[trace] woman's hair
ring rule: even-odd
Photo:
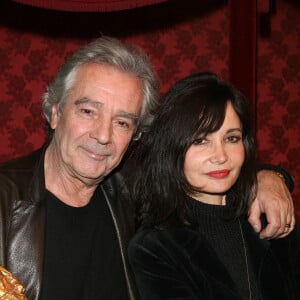
[[[132,182],[132,194],[138,205],[138,223],[145,227],[164,227],[187,224],[186,213],[186,195],[196,193],[196,188],[190,185],[184,173],[184,164],[186,152],[196,137],[217,131],[223,125],[228,101],[230,101],[241,122],[242,138],[245,149],[245,160],[237,180],[232,189],[235,197],[232,214],[232,219],[247,213],[249,201],[253,199],[256,180],[255,155],[255,150],[249,106],[244,96],[234,87],[222,81],[214,73],[197,73],[179,81],[164,95],[160,106],[150,129],[143,137],[135,152],[137,171]]]
[[[145,130],[151,122],[153,118],[153,113],[157,106],[157,100],[158,86],[155,75],[151,67],[151,65],[146,55],[139,49],[130,45],[124,44],[118,40],[113,38],[103,36],[87,45],[80,48],[61,66],[53,81],[48,87],[43,96],[43,112],[47,123],[47,130],[51,130],[49,126],[51,119],[51,109],[54,104],[58,104],[58,111],[61,113],[67,100],[68,96],[74,85],[77,73],[80,67],[87,64],[98,64],[111,66],[117,69],[135,76],[140,80],[143,90],[143,103],[141,113],[137,126],[136,134]]]

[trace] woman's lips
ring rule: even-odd
[[[215,178],[220,179],[227,177],[229,175],[230,171],[226,169],[223,170],[219,170],[213,171],[206,173],[208,176]]]

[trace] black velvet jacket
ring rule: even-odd
[[[208,240],[200,234],[197,230],[189,228],[176,228],[178,229],[155,230],[140,230],[129,244],[129,259],[133,267],[142,300],[158,300],[177,299],[194,300],[198,299],[209,300],[228,300],[241,299],[234,283],[224,266],[215,253]],[[259,288],[262,292],[264,300],[300,300],[300,234],[299,227],[288,236],[284,238],[275,240],[260,240],[246,220],[241,220],[244,235],[248,248],[249,256]]]
[[[29,300],[35,300],[39,299],[42,283],[44,255],[45,227],[45,204],[43,200],[45,191],[44,166],[44,150],[41,149],[32,153],[27,157],[14,160],[4,165],[0,166],[0,264],[10,271],[22,282],[26,289],[26,295]],[[123,197],[124,185],[122,178],[118,173],[114,173],[101,183],[101,187],[107,201],[108,206],[112,216],[118,240],[128,289],[129,299],[133,300],[136,299],[136,293],[133,278],[130,272],[126,252],[128,243],[134,232],[134,211],[128,200]]]

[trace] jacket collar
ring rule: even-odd
[[[135,226],[134,225],[134,207],[131,207],[129,194],[122,177],[118,172],[114,172],[101,184],[101,188],[104,195],[111,214],[116,231],[118,241],[120,248],[121,257],[129,295],[129,299],[136,299],[137,292],[132,273],[129,264],[127,257],[127,250],[129,241],[132,237],[134,233]]]
[[[26,282],[26,294],[28,298],[34,300],[39,298],[43,273],[45,218],[45,211],[43,197],[45,190],[44,167],[44,161],[45,147],[34,152],[24,159],[32,168],[21,170],[17,180],[27,181],[27,183],[21,182],[27,185],[27,191],[20,192],[20,198],[16,201],[13,208],[11,226],[8,239],[9,240],[7,252],[7,268],[22,281]],[[26,238],[26,243],[23,242]]]

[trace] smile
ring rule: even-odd
[[[84,148],[85,152],[87,153],[89,157],[95,160],[101,161],[105,159],[109,156],[110,156],[110,153],[104,152],[95,152],[95,151]]]

